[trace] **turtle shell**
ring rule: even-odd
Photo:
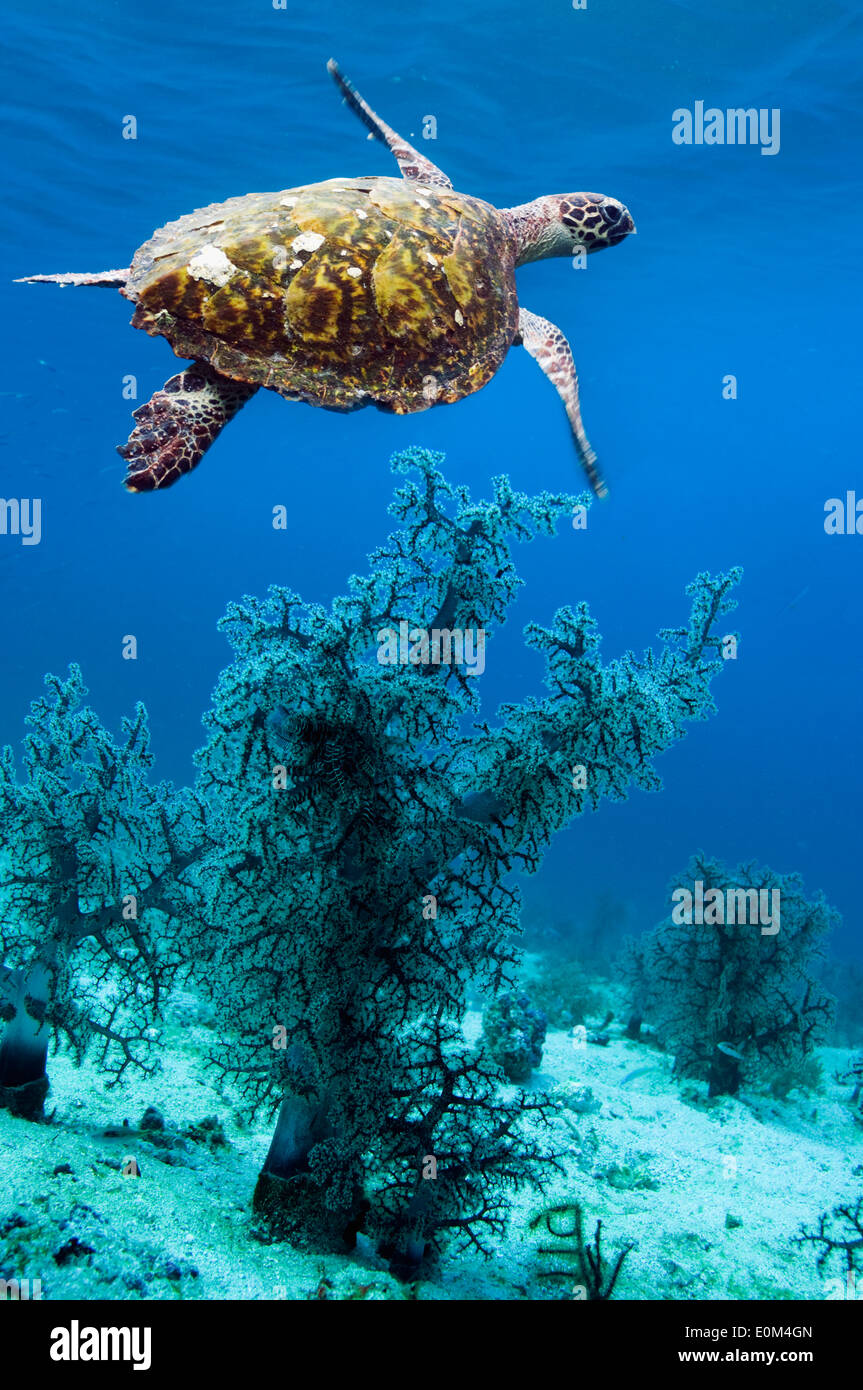
[[[136,253],[124,294],[136,303],[133,325],[166,337],[179,357],[205,359],[229,377],[273,389],[286,397],[341,410],[372,403],[403,414],[458,399],[482,387],[499,367],[516,334],[518,311],[514,275],[514,249],[499,211],[482,200],[407,180],[383,178],[339,179],[269,194],[251,194],[210,206],[164,226]]]

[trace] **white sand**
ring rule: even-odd
[[[544,1198],[529,1188],[514,1200],[509,1233],[488,1261],[474,1253],[448,1255],[437,1279],[419,1285],[417,1297],[451,1299],[572,1297],[573,1278],[540,1278],[540,1270],[571,1267],[571,1260],[538,1255],[538,1246],[557,1244],[546,1233],[527,1229],[542,1207],[579,1200],[584,1206],[586,1235],[603,1221],[603,1252],[612,1259],[623,1240],[637,1240],[614,1292],[618,1299],[825,1298],[826,1285],[815,1269],[815,1250],[789,1243],[802,1222],[813,1228],[821,1212],[863,1190],[863,1129],[848,1106],[849,1087],[832,1080],[853,1054],[839,1049],[823,1049],[824,1095],[777,1100],[746,1094],[705,1105],[706,1086],[670,1080],[670,1059],[644,1045],[627,1041],[612,1024],[609,1046],[581,1045],[562,1032],[551,1032],[531,1091],[588,1085],[601,1108],[594,1114],[565,1113],[554,1120],[554,1139],[566,1150],[565,1173],[554,1177]],[[0,1241],[0,1275],[41,1278],[43,1298],[171,1297],[264,1299],[313,1297],[322,1284],[327,1297],[406,1297],[409,1292],[380,1267],[375,1257],[315,1256],[252,1238],[251,1195],[271,1137],[268,1123],[243,1127],[201,1062],[210,1036],[189,1000],[170,1029],[162,1072],[108,1092],[93,1066],[76,1067],[64,1055],[49,1059],[51,1124],[35,1125],[0,1112],[0,1225],[17,1208],[28,1224]],[[221,1120],[231,1146],[214,1152],[189,1142],[178,1166],[138,1137],[105,1138],[105,1127],[138,1123],[147,1105],[156,1105],[178,1130],[213,1113]],[[126,1177],[113,1165],[136,1155],[142,1177]],[[474,1013],[465,1031],[475,1036],[480,1022]],[[726,1228],[728,1213],[741,1224]],[[64,1163],[73,1173],[53,1174]]]

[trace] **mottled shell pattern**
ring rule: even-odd
[[[205,359],[227,377],[276,390],[285,397],[344,411],[371,403],[402,414],[458,399],[481,388],[499,368],[518,330],[513,245],[497,209],[479,199],[401,178],[371,177],[329,181],[269,194],[251,194],[205,208],[166,225],[137,251],[124,294],[136,303],[133,325],[167,338],[179,357]]]

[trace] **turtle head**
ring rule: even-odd
[[[616,199],[601,194],[580,192],[560,195],[548,195],[508,210],[505,214],[509,222],[517,248],[516,264],[557,256],[571,256],[580,251],[591,253],[617,244],[636,230],[633,219],[627,208]]]

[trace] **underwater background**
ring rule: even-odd
[[[631,208],[639,234],[580,272],[565,259],[529,264],[517,273],[520,303],[558,323],[574,347],[586,426],[610,487],[609,499],[592,506],[586,531],[563,526],[515,555],[524,585],[487,653],[482,709],[542,693],[542,659],[523,645],[522,626],[584,599],[601,629],[605,659],[652,644],[659,629],[686,619],[685,587],[699,571],[744,567],[732,626],[742,641],[713,689],[719,711],[656,762],[665,789],[587,812],[554,839],[538,875],[522,883],[526,921],[536,933],[577,931],[610,899],[633,934],[661,919],[667,882],[698,849],[731,865],[756,858],[778,873],[798,873],[842,915],[830,945],[842,960],[863,957],[859,894],[861,535],[827,535],[824,503],[863,486],[858,445],[863,5],[846,3],[590,0],[583,11],[562,0],[395,4],[273,4],[250,0],[43,7],[6,0],[1,114],[6,127],[0,308],[4,325],[1,496],[42,498],[41,543],[0,535],[0,744],[18,745],[44,673],[80,663],[93,707],[112,730],[140,699],[148,709],[158,776],[190,782],[203,712],[230,653],[216,626],[228,602],[278,583],[327,605],[390,529],[390,454],[414,444],[446,453],[445,475],[481,499],[501,472],[521,491],[581,492],[582,481],[557,396],[526,353],[514,350],[487,388],[456,405],[413,416],[326,413],[260,392],[219,439],[196,472],[165,494],[129,496],[114,447],[127,439],[131,411],[178,368],[167,342],[129,329],[130,306],[115,293],[12,284],[19,275],[123,266],[156,226],[208,202],[345,175],[394,173],[392,160],[343,107],[324,69],[332,55],[380,115],[444,168],[456,188],[505,207],[551,192],[596,188]],[[671,113],[696,103],[781,110],[781,148],[676,145]],[[438,122],[433,146],[419,140],[426,115]],[[123,638],[137,635],[138,660],[123,660]],[[287,506],[287,529],[273,530],[272,508]],[[127,375],[137,377],[137,402],[122,397]],[[126,115],[137,118],[137,139],[121,138]],[[723,398],[728,375],[737,378],[736,399]]]

